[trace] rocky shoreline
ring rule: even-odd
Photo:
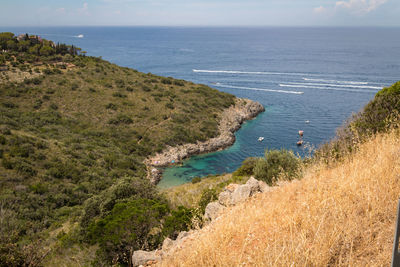
[[[234,105],[225,110],[222,114],[222,117],[219,126],[220,135],[203,142],[198,142],[194,144],[186,144],[175,147],[168,147],[163,151],[149,158],[144,161],[147,167],[148,173],[148,177],[153,184],[157,184],[161,179],[162,171],[158,168],[169,166],[172,162],[176,164],[189,157],[195,155],[217,151],[225,148],[231,145],[235,142],[235,137],[234,133],[240,128],[243,122],[254,118],[261,112],[265,111],[264,107],[259,103],[248,99],[237,98]]]

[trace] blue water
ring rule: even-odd
[[[333,137],[337,128],[353,113],[358,111],[369,101],[382,86],[388,86],[400,79],[400,28],[216,28],[156,27],[63,27],[41,28],[8,28],[0,27],[0,31],[11,31],[15,33],[23,33],[28,32],[38,34],[45,38],[76,45],[87,51],[88,55],[99,56],[116,64],[134,68],[140,71],[190,80],[197,83],[202,83],[237,96],[259,101],[267,110],[256,119],[245,124],[236,134],[237,140],[235,144],[226,150],[194,157],[184,162],[183,166],[167,168],[159,187],[166,187],[190,181],[193,177],[234,171],[247,156],[262,156],[266,148],[287,148],[304,156],[303,148],[296,147],[298,130],[304,130],[304,140],[312,146],[317,146]],[[262,143],[256,140],[261,136],[266,137]],[[77,38],[82,33],[85,38]]]

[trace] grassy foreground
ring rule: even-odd
[[[361,145],[356,153],[344,157],[340,162],[330,167],[323,163],[316,163],[307,169],[302,180],[297,180],[280,187],[269,193],[260,195],[247,202],[229,209],[221,218],[210,226],[202,229],[196,237],[188,242],[182,250],[163,261],[160,266],[333,266],[388,266],[390,263],[396,213],[396,206],[400,191],[400,182],[398,175],[400,168],[400,138],[397,131],[377,135]]]

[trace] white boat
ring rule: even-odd
[[[308,120],[306,120],[305,123],[308,124],[311,122]]]
[[[260,142],[262,142],[264,139],[264,137],[259,137],[258,140]]]
[[[80,34],[76,37],[79,38],[84,38],[84,35],[82,34]]]

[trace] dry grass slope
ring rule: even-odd
[[[394,133],[376,136],[361,146],[359,151],[336,166],[315,165],[307,170],[303,179],[286,184],[267,194],[261,194],[246,203],[232,208],[211,225],[203,229],[179,251],[162,262],[160,266],[390,266],[397,200],[400,194],[400,137]]]

